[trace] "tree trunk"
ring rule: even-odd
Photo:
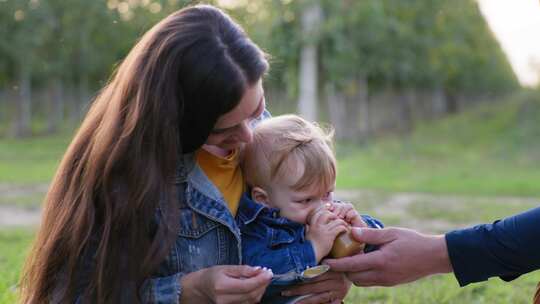
[[[90,51],[89,30],[87,23],[82,23],[80,27],[79,46],[78,51],[79,55],[78,60],[78,79],[75,106],[75,112],[72,117],[76,123],[80,122],[88,110],[89,98],[89,69],[88,64],[89,60],[92,55]]]
[[[88,109],[90,95],[89,90],[89,82],[88,75],[85,73],[81,75],[81,78],[78,85],[78,121],[80,121],[85,115]]]
[[[346,138],[346,131],[347,127],[346,123],[347,119],[346,102],[343,94],[340,94],[336,92],[335,86],[331,84],[327,84],[325,87],[325,92],[328,110],[330,120],[335,130],[335,138],[340,140]]]
[[[432,103],[430,116],[432,118],[439,118],[443,116],[446,112],[446,104],[444,91],[441,86],[436,86],[433,90],[431,99]]]
[[[79,123],[80,119],[80,102],[79,89],[78,82],[76,82],[71,84],[66,90],[66,97],[67,102],[69,105],[69,123],[73,125],[77,125]]]
[[[305,118],[312,121],[317,120],[317,114],[318,94],[317,90],[318,78],[317,72],[318,68],[317,65],[318,61],[317,56],[317,45],[314,38],[316,36],[320,26],[322,15],[320,4],[315,2],[305,9],[302,15],[302,27],[303,37],[308,37],[302,48],[300,57],[299,88],[298,112]]]
[[[325,86],[325,92],[330,120],[336,131],[336,138],[357,141],[362,141],[368,138],[372,134],[372,129],[370,115],[370,105],[368,95],[368,87],[365,77],[358,77],[354,83],[351,83],[352,89],[346,93],[338,92],[333,85],[329,84]]]
[[[9,103],[8,105],[8,96],[7,89],[0,89],[0,137],[4,136],[3,132],[5,127],[6,127],[5,122],[7,121],[8,113],[7,115]]]
[[[47,133],[51,134],[57,132],[60,128],[62,124],[64,115],[64,99],[63,84],[61,80],[57,78],[52,81],[50,87],[50,109],[51,111],[48,117]]]
[[[20,68],[19,75],[18,97],[15,101],[16,105],[16,114],[13,123],[11,135],[17,138],[31,135],[31,112],[32,108],[31,99],[31,74],[29,70],[23,63]]]
[[[413,117],[413,104],[415,96],[414,89],[405,89],[399,93],[399,115],[400,119],[399,130],[406,133],[410,132],[413,128],[414,124]]]
[[[446,114],[454,114],[458,112],[459,110],[458,98],[457,98],[456,94],[447,90],[445,92],[446,105],[445,110],[446,110]]]
[[[353,99],[353,106],[352,113],[356,115],[350,118],[355,122],[357,118],[359,120],[358,124],[359,130],[358,128],[359,133],[355,136],[358,136],[358,139],[363,140],[367,139],[371,134],[370,108],[369,101],[368,88],[367,81],[365,76],[359,76],[356,82],[357,86],[356,96],[357,110],[354,110],[354,105],[355,103]]]

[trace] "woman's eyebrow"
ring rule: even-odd
[[[225,128],[214,129],[210,132],[215,133],[223,133],[238,126],[239,125],[234,125],[236,126],[233,126]]]
[[[257,114],[260,110],[261,106],[263,106],[264,102],[264,94],[263,94],[260,99],[257,107],[249,117],[253,117],[258,115]],[[222,133],[234,128],[238,126],[238,124],[230,127],[214,129],[213,128],[212,133]]]

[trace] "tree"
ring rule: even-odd
[[[34,72],[38,64],[37,49],[43,42],[43,38],[48,30],[47,20],[46,16],[48,12],[47,7],[36,0],[27,2],[13,1],[7,1],[1,4],[2,8],[1,10],[5,16],[2,20],[2,26],[9,35],[10,39],[0,41],[1,52],[4,57],[3,65],[5,68],[6,79],[3,81],[14,88],[18,96],[14,101],[16,110],[14,119],[12,125],[11,134],[16,137],[27,136],[31,134],[32,100],[32,84]]]
[[[299,94],[298,109],[299,113],[307,119],[313,121],[317,120],[318,92],[318,79],[317,75],[318,67],[318,40],[317,42],[322,21],[322,15],[320,3],[314,1],[302,11],[302,34],[304,38],[300,56],[299,79]]]

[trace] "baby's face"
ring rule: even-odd
[[[334,185],[327,189],[321,189],[315,186],[310,189],[303,190],[301,191],[295,190],[286,183],[286,181],[279,181],[273,185],[268,193],[268,203],[271,207],[280,209],[280,216],[299,223],[306,224],[309,213],[325,203],[332,201],[332,193],[334,190]]]

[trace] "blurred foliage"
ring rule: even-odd
[[[357,131],[359,124],[369,125],[355,106],[361,102],[359,96],[365,96],[364,101],[380,92],[396,91],[394,101],[389,107],[397,109],[404,130],[412,129],[412,110],[403,91],[432,92],[444,99],[442,104],[435,98],[431,99],[432,118],[438,118],[439,112],[454,113],[469,107],[476,96],[492,96],[508,93],[520,86],[507,60],[481,14],[475,0],[364,0],[360,1],[304,0],[210,0],[204,2],[220,6],[243,25],[250,37],[270,55],[271,70],[266,80],[270,103],[285,112],[295,111],[299,88],[299,66],[301,50],[308,43],[315,43],[319,51],[319,95],[327,94],[326,87],[337,93],[336,97],[349,96],[344,105],[344,117],[332,116],[331,121],[343,138],[362,133],[362,138],[370,136],[369,130]],[[199,1],[171,0],[0,0],[0,90],[0,136],[19,136],[56,133],[79,122],[89,102],[143,33],[170,13]],[[319,5],[323,14],[319,29],[308,35],[302,29],[302,16],[308,6]],[[370,98],[372,112],[383,103]],[[328,116],[322,108],[320,118]],[[352,122],[341,127],[340,121]]]
[[[271,80],[276,86],[285,87],[293,94],[298,90],[297,73],[300,49],[307,39],[317,41],[321,52],[320,67],[324,83],[333,83],[344,89],[359,77],[367,77],[370,87],[392,86],[398,88],[408,87],[421,88],[440,87],[450,92],[498,93],[514,89],[518,86],[517,80],[505,56],[481,14],[477,3],[473,0],[385,0],[341,1],[323,0],[319,1],[324,13],[322,28],[316,37],[302,37],[300,15],[307,5],[313,5],[314,1],[298,1],[275,0],[271,1],[220,1],[234,3],[229,11],[246,26],[254,40],[260,44],[275,58]]]
[[[49,81],[59,79],[66,85],[75,85],[82,81],[87,81],[91,88],[98,89],[110,74],[115,64],[124,57],[140,35],[152,25],[179,7],[185,5],[188,1],[159,1],[137,0],[122,1],[112,0],[107,1],[101,0],[90,1],[82,0],[1,0],[0,5],[0,34],[3,38],[0,42],[0,66],[3,71],[0,75],[0,86],[16,85],[17,76],[22,67],[31,70],[34,87],[47,86]]]
[[[223,7],[245,27],[253,39],[272,55],[272,72],[268,83],[288,89],[294,95],[297,89],[297,73],[300,48],[307,39],[318,42],[321,53],[320,64],[324,81],[344,86],[359,75],[368,77],[370,85],[389,85],[397,87],[424,87],[441,86],[449,90],[466,90],[481,91],[506,90],[516,86],[517,82],[505,57],[481,15],[475,0],[384,0],[342,1],[320,0],[324,18],[321,31],[314,37],[301,36],[299,17],[306,5],[312,5],[314,1],[269,0],[208,1]],[[13,85],[17,79],[17,74],[23,68],[31,70],[34,86],[46,86],[48,81],[59,78],[67,84],[88,81],[91,88],[99,88],[110,74],[114,64],[123,58],[140,35],[159,20],[173,11],[193,2],[177,0],[93,0],[0,0],[0,33],[3,38],[0,42],[0,86]]]

